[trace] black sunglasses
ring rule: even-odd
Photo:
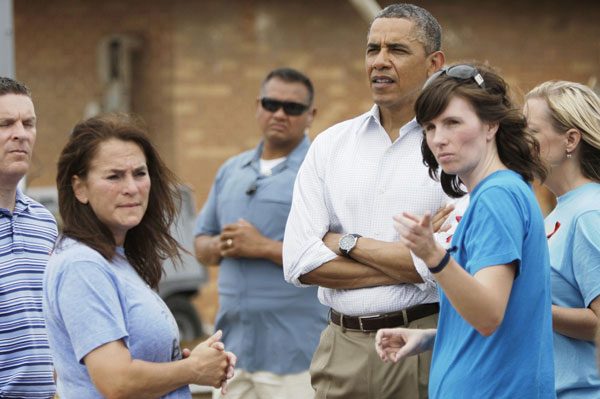
[[[457,64],[459,65],[454,65],[447,68],[444,68],[434,73],[426,82],[423,87],[424,88],[428,86],[432,81],[436,79],[440,76],[444,74],[452,78],[461,79],[465,80],[468,79],[472,79],[482,88],[486,88],[485,82],[478,69],[471,65],[467,64]]]
[[[274,112],[278,111],[282,106],[284,111],[288,115],[296,116],[301,114],[308,110],[310,106],[301,103],[293,102],[281,101],[266,97],[261,97],[261,107],[270,112]]]

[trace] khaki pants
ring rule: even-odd
[[[315,399],[428,399],[428,382],[432,351],[428,351],[420,355],[409,357],[397,363],[384,363],[378,356],[375,349],[375,340],[376,332],[366,332],[344,329],[331,322],[321,335],[320,342],[310,367],[311,383],[316,392]],[[407,326],[410,328],[433,328],[437,327],[438,313],[414,321]]]
[[[308,370],[299,373],[280,375],[266,371],[249,372],[242,369],[236,369],[234,377],[228,381],[227,393],[224,397],[219,390],[213,389],[213,399],[311,399],[315,396],[310,384],[310,378]]]

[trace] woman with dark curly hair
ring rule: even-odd
[[[147,137],[143,125],[124,115],[92,118],[76,125],[59,159],[57,180],[60,213],[64,228],[48,264],[44,278],[44,312],[50,345],[58,377],[57,386],[60,398],[190,398],[189,383],[224,387],[224,381],[232,375],[235,356],[224,349],[219,332],[192,350],[180,351],[178,329],[173,317],[162,300],[151,288],[156,288],[163,272],[162,263],[166,258],[178,258],[179,244],[169,235],[169,227],[175,218],[178,207],[175,177],[164,164]]]
[[[437,330],[386,329],[378,331],[376,348],[382,359],[396,361],[400,358],[433,349],[429,388],[430,398],[554,398],[549,256],[541,212],[530,183],[536,177],[545,178],[545,170],[538,156],[536,140],[528,133],[525,117],[509,98],[507,83],[489,67],[464,64],[449,67],[432,76],[415,104],[417,121],[424,129],[423,156],[432,177],[439,178],[445,192],[452,197],[464,196],[463,185],[470,194],[470,203],[458,226],[447,251],[434,240],[429,212],[422,217],[406,213],[395,218],[401,239],[430,269],[440,288],[440,316]]]

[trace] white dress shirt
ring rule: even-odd
[[[426,211],[434,212],[450,199],[443,193],[440,183],[428,177],[428,169],[423,163],[420,147],[423,138],[422,130],[414,119],[401,128],[398,139],[392,142],[380,122],[379,110],[376,104],[370,111],[356,118],[334,125],[316,137],[298,173],[295,184],[291,211],[287,222],[283,248],[284,275],[287,281],[298,286],[304,285],[298,280],[301,276],[336,258],[336,254],[324,245],[322,238],[327,232],[344,233],[355,233],[378,240],[390,242],[399,240],[399,235],[394,228],[392,216],[406,211],[421,217]],[[421,262],[415,262],[415,267],[425,282],[421,284],[402,284],[367,288],[338,290],[320,287],[318,293],[320,302],[346,315],[365,315],[397,311],[411,306],[438,301],[437,288],[426,266]]]

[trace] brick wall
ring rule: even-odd
[[[102,89],[96,70],[97,45],[102,37],[118,33],[130,33],[142,39],[145,48],[137,65],[133,100],[134,110],[145,118],[164,158],[183,180],[195,188],[198,207],[203,203],[217,168],[227,157],[254,146],[259,137],[253,118],[260,80],[270,69],[287,65],[303,70],[314,80],[319,114],[311,132],[312,136],[334,123],[360,113],[370,106],[362,59],[367,25],[346,0],[284,2],[264,0],[212,1],[110,0],[99,2],[80,0],[30,0],[15,2],[16,75],[31,86],[40,122],[36,162],[29,176],[30,185],[53,185],[56,159],[72,126],[81,119],[86,105],[100,96]],[[489,2],[458,0],[453,2],[437,1],[418,2],[436,16],[444,28],[444,47],[449,63],[464,60],[484,61],[498,67],[518,91],[525,92],[541,81],[560,78],[589,83],[600,75],[600,5],[592,1],[581,1],[571,4],[555,1],[539,3],[515,1]]]
[[[255,146],[261,136],[254,121],[255,101],[262,78],[274,67],[291,66],[307,72],[316,87],[316,105],[319,111],[311,132],[311,137],[332,124],[363,112],[371,106],[363,62],[367,25],[346,0],[319,0],[287,1],[265,0],[172,0],[107,0],[100,2],[81,0],[16,0],[15,5],[16,76],[31,86],[39,119],[36,162],[28,178],[32,186],[53,185],[57,156],[74,124],[82,118],[86,105],[100,96],[102,89],[96,70],[97,46],[102,37],[118,33],[129,33],[143,39],[144,49],[136,66],[134,110],[146,120],[163,157],[182,179],[194,188],[198,207],[203,204],[217,169],[228,157]],[[588,83],[600,76],[600,3],[593,1],[568,2],[551,0],[537,2],[456,0],[417,1],[437,17],[444,29],[444,47],[448,63],[466,60],[480,60],[498,67],[517,92],[523,93],[542,81],[558,78]],[[547,210],[551,205],[548,195],[540,190],[540,200]],[[382,7],[392,2],[380,0]]]
[[[38,138],[35,154],[37,160],[28,177],[29,184],[36,186],[54,185],[57,158],[74,124],[83,118],[85,108],[90,102],[98,100],[102,93],[102,87],[97,70],[97,46],[104,36],[124,33],[137,35],[144,44],[145,49],[139,61],[139,74],[134,80],[136,87],[133,98],[135,110],[145,118],[164,157],[170,162],[174,157],[174,135],[170,134],[173,125],[172,86],[173,64],[172,45],[173,28],[172,7],[166,2],[133,0],[125,2],[116,1],[92,2],[81,0],[67,0],[51,1],[15,1],[15,32],[16,76],[31,87],[39,121]]]

